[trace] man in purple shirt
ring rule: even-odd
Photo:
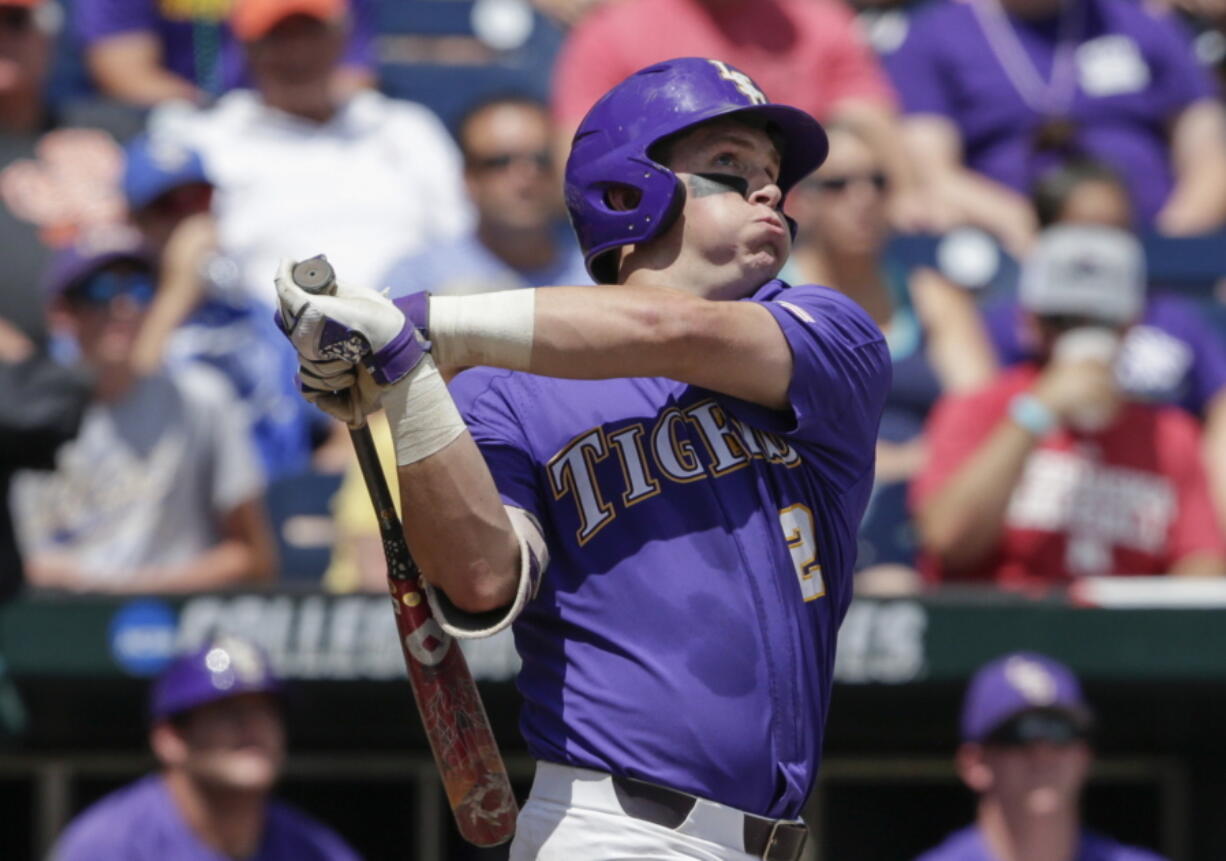
[[[864,311],[837,291],[814,285],[791,287],[775,278],[791,247],[782,198],[826,157],[826,134],[807,113],[770,102],[747,75],[717,60],[686,58],[653,65],[629,77],[598,101],[578,128],[566,172],[567,204],[595,287],[549,287],[455,297],[409,296],[392,303],[370,290],[338,285],[336,296],[312,296],[293,284],[293,265],[286,261],[277,280],[283,328],[299,349],[306,394],[336,415],[359,421],[381,398],[395,435],[406,536],[423,572],[436,614],[451,634],[484,633],[514,622],[525,702],[520,728],[539,767],[510,852],[513,859],[670,857],[798,859],[807,832],[797,818],[815,781],[830,693],[837,629],[850,601],[856,532],[872,483],[875,436],[891,372],[883,337]],[[441,371],[475,366],[444,388]],[[415,327],[433,344],[424,355]]]
[[[202,861],[357,861],[358,856],[335,832],[269,796],[284,762],[285,735],[277,697],[280,685],[257,648],[235,637],[222,636],[177,659],[159,678],[152,689],[150,742],[163,770],[109,794],[81,813],[65,830],[52,854],[54,861]]]
[[[1094,718],[1071,669],[1044,655],[1024,652],[1005,655],[980,668],[968,687],[961,719],[962,743],[955,758],[959,776],[978,797],[976,823],[950,835],[943,843],[918,857],[918,861],[1162,861],[1150,851],[1123,845],[1083,828],[1078,804],[1090,771],[1092,755],[1088,740]]]
[[[144,108],[175,98],[202,102],[249,83],[243,45],[232,30],[231,9],[239,5],[238,0],[201,0],[195,3],[178,0],[75,0],[72,7],[76,36],[83,45],[85,62],[95,83],[103,94]],[[373,8],[367,0],[244,0],[243,5],[285,9],[329,20],[348,11],[349,40],[344,62],[336,74],[336,82],[343,91],[373,84]]]
[[[1131,0],[967,0],[939,3],[914,16],[906,41],[884,59],[907,113],[904,129],[921,161],[920,170],[957,220],[975,222],[997,233],[1015,253],[1024,250],[1035,230],[1024,195],[1038,176],[1058,162],[1078,155],[1104,160],[1126,178],[1140,224],[1175,236],[1205,232],[1226,223],[1226,117],[1207,73],[1197,62],[1188,36],[1170,14]]]

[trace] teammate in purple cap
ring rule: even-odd
[[[223,861],[353,861],[359,857],[333,831],[269,796],[284,761],[284,729],[276,695],[281,688],[260,652],[245,641],[225,635],[176,660],[155,683],[152,693],[150,742],[163,770],[113,792],[87,809],[68,826],[52,855],[53,861]]]
[[[966,693],[961,722],[962,743],[955,759],[960,777],[978,797],[976,822],[950,836],[941,845],[923,854],[917,861],[1161,861],[1160,857],[1149,851],[1123,845],[1081,827],[1079,800],[1089,775],[1092,754],[1088,739],[1094,718],[1071,669],[1046,656],[1034,653],[1013,653],[985,665],[974,676]]]
[[[889,378],[889,358],[880,331],[857,305],[826,286],[790,286],[775,279],[791,248],[783,196],[826,157],[826,134],[807,113],[771,103],[745,74],[717,60],[686,58],[653,65],[626,79],[596,104],[578,129],[566,171],[566,200],[590,273],[600,286],[530,289],[463,297],[410,296],[393,303],[366,289],[339,285],[336,296],[312,296],[295,286],[288,261],[277,278],[283,327],[299,350],[307,396],[351,420],[383,403],[394,431],[406,535],[431,588],[429,598],[451,634],[480,635],[512,623],[522,661],[522,732],[539,767],[511,849],[511,858],[798,858],[807,832],[798,819],[816,776],[829,697],[837,629],[850,600],[855,536],[872,481],[874,442]],[[449,395],[439,374],[472,366],[453,381]]]

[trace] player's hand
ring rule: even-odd
[[[379,410],[385,389],[375,381],[366,367],[345,365],[343,370],[332,372],[328,366],[342,363],[316,363],[302,359],[299,369],[298,380],[303,397],[330,415],[353,428],[360,427],[368,415]]]
[[[348,372],[363,364],[376,385],[388,386],[405,377],[420,361],[429,346],[416,327],[396,303],[376,291],[338,283],[334,295],[310,294],[294,283],[292,276],[293,261],[283,260],[275,280],[280,307],[276,317],[277,324],[290,340],[303,362],[314,363],[308,370],[327,384],[319,387],[334,392],[354,383]],[[425,304],[424,294],[418,294],[424,298],[407,297],[401,303],[410,308],[415,303]]]

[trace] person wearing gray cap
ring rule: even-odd
[[[1214,575],[1226,573],[1226,546],[1210,496],[1201,453],[1200,428],[1192,417],[1178,409],[1128,400],[1114,374],[1114,363],[1123,332],[1140,316],[1145,298],[1145,262],[1139,242],[1129,234],[1115,228],[1063,224],[1044,231],[1023,267],[1019,299],[1040,346],[1039,361],[1014,367],[981,391],[943,400],[934,411],[928,430],[930,459],[910,490],[922,547],[920,569],[930,581],[979,580],[1022,589],[1062,585],[1077,577],[1109,575]]]
[[[281,685],[262,652],[247,641],[231,636],[220,636],[174,660],[153,685],[150,700],[150,743],[162,769],[114,792],[87,808],[66,828],[52,854],[53,861],[215,861],[240,858],[250,861],[353,861],[358,855],[332,830],[270,796],[285,760],[285,733],[279,701]]]
[[[921,855],[916,861],[1162,861],[1159,856],[1147,850],[1127,846],[1082,827],[1079,805],[1093,758],[1089,739],[1095,721],[1077,678],[1067,666],[1043,654],[1019,651],[996,659],[977,670],[968,687],[961,716],[961,743],[955,756],[958,776],[977,795],[976,822],[950,835],[943,843]]]

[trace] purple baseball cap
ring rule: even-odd
[[[154,721],[162,720],[203,705],[238,695],[252,693],[281,693],[282,686],[262,651],[249,641],[230,635],[218,635],[199,648],[177,657],[153,684],[150,702],[150,714]]]
[[[1092,721],[1092,712],[1083,695],[1079,681],[1067,666],[1047,656],[1032,652],[1018,652],[1005,655],[981,667],[971,680],[965,697],[961,719],[961,733],[963,741],[982,742],[995,730],[1017,715],[1031,711],[1044,711],[1065,714],[1079,729],[1088,729]]]
[[[44,288],[47,298],[51,299],[64,294],[84,281],[90,276],[114,262],[128,261],[155,271],[156,267],[154,260],[142,243],[140,236],[133,230],[124,227],[114,226],[96,230],[80,238],[75,245],[59,250],[53,257],[44,277]]]

